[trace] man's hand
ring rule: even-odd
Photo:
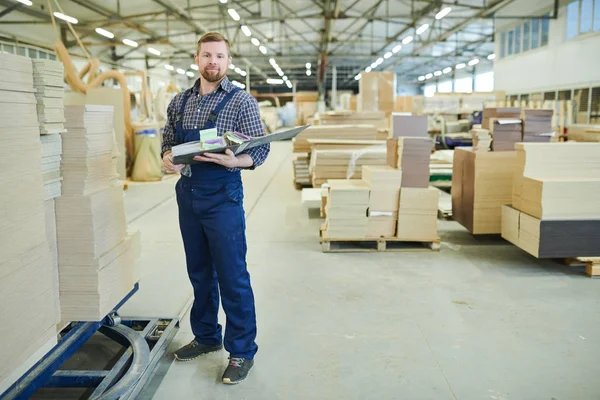
[[[163,156],[163,166],[164,170],[168,173],[173,173],[178,172],[182,170],[184,166],[183,164],[174,165],[171,158],[171,152],[169,149]]]
[[[228,168],[247,168],[253,165],[253,161],[251,157],[247,154],[242,154],[237,157],[234,154],[230,149],[226,149],[225,154],[213,153],[205,153],[202,155],[193,157],[195,161],[212,162],[221,165]]]

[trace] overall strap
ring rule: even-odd
[[[186,104],[191,94],[191,91],[185,91],[183,99],[180,108],[177,113],[176,116],[176,129],[182,129],[183,125],[183,116]]]
[[[229,92],[217,106],[210,114],[205,124],[203,129],[211,129],[216,127],[216,120],[219,113],[233,97],[237,92],[242,89],[235,87]]]

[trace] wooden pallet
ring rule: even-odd
[[[585,266],[585,270],[587,275],[591,277],[595,277],[600,276],[600,258],[580,257],[575,258],[567,258],[563,260],[565,264],[571,267],[580,266]]]
[[[321,229],[321,246],[323,252],[388,252],[392,251],[397,252],[440,251],[440,242],[439,238],[433,241],[408,241],[392,237],[368,238],[331,238],[327,237],[327,232]]]

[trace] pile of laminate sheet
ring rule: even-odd
[[[491,150],[491,146],[492,138],[489,130],[487,129],[477,128],[479,129],[473,129],[471,130],[473,146],[473,150],[476,151],[486,152]]]
[[[63,136],[63,156],[62,160],[63,182],[63,195],[56,201],[61,307],[63,320],[100,320],[132,290],[137,279],[136,261],[139,250],[139,235],[127,236],[122,187],[118,182],[114,153],[113,106],[82,105],[65,107],[66,125],[67,131]]]
[[[502,212],[502,236],[519,247],[538,258],[587,257],[600,256],[600,178],[600,143],[519,143],[516,147],[516,164],[513,182],[512,205],[504,205]]]
[[[367,238],[394,237],[396,234],[396,227],[398,219],[398,211],[400,191],[402,176],[402,171],[386,165],[382,166],[363,166],[362,180],[366,183],[370,190],[368,206],[368,217],[366,234]]]
[[[491,118],[489,124],[489,128],[492,138],[492,151],[514,151],[514,147],[516,143],[522,142],[522,122],[520,119],[498,118]]]
[[[554,135],[552,127],[553,111],[552,109],[523,109],[521,112],[521,118],[523,122],[523,142],[550,142]]]
[[[370,191],[368,185],[361,180],[343,180],[332,179],[328,181],[329,189],[328,197],[326,207],[326,229],[323,233],[324,237],[335,238],[366,238],[368,221],[367,210],[369,203],[369,195]]]
[[[46,235],[46,219],[44,201],[44,186],[41,166],[42,162],[42,152],[40,138],[40,129],[37,116],[32,62],[29,58],[0,53],[0,147],[2,154],[0,161],[0,180],[2,212],[0,219],[0,316],[4,322],[0,327],[0,338],[2,342],[0,349],[0,394],[22,374],[43,356],[46,350],[56,343],[56,325],[60,320],[60,309],[57,303],[58,284]]]
[[[339,146],[339,148],[327,149],[321,149],[316,145],[311,153],[310,170],[313,187],[319,187],[330,179],[362,179],[362,165],[385,165],[386,161],[386,149],[383,141],[380,145],[365,145]]]

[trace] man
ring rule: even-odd
[[[216,128],[220,137],[227,131],[239,132],[251,136],[261,136],[265,134],[260,118],[257,101],[249,94],[237,88],[227,79],[226,74],[232,61],[229,43],[221,34],[212,32],[200,37],[194,58],[201,76],[190,89],[176,95],[167,108],[168,120],[165,128],[162,148],[164,169],[168,172],[181,171],[181,177],[176,186],[180,228],[185,249],[188,274],[194,290],[194,301],[191,312],[191,324],[195,339],[175,352],[175,359],[182,361],[188,361],[205,354],[221,350],[224,342],[225,348],[230,354],[229,363],[222,377],[223,384],[235,384],[244,380],[253,365],[256,352],[256,322],[254,298],[246,263],[246,246],[241,169],[253,169],[261,165],[269,155],[269,144],[254,148],[236,156],[229,150],[224,154],[208,154],[194,158],[202,163],[191,165],[172,165],[171,146],[187,142],[199,140],[205,129]],[[219,292],[226,317],[225,336],[222,342],[222,327],[218,322]]]

